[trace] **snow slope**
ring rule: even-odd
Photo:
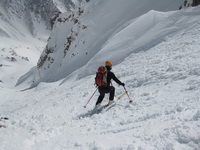
[[[120,49],[127,50],[127,46],[132,51],[122,62],[113,66],[113,70],[118,78],[125,83],[130,96],[134,103],[129,105],[129,100],[126,96],[116,102],[115,106],[98,114],[88,117],[85,114],[94,107],[98,95],[97,92],[86,108],[82,108],[95,90],[93,85],[95,72],[91,75],[85,77],[78,80],[73,75],[64,81],[61,80],[53,83],[41,83],[36,87],[26,91],[12,90],[0,87],[0,125],[7,127],[0,128],[0,149],[5,150],[11,149],[20,150],[42,150],[46,149],[53,150],[57,149],[82,150],[189,150],[200,150],[200,58],[200,7],[172,12],[165,12],[151,11],[136,19],[131,21],[124,30],[119,30],[102,49],[111,50],[117,44]],[[134,43],[130,42],[124,43],[123,38],[132,38],[132,31],[137,31],[141,36],[145,43],[148,43],[146,47],[139,37]],[[116,95],[123,93],[124,88],[113,83],[116,88]],[[137,24],[149,26],[143,32]],[[120,58],[123,53],[119,52],[115,57]],[[92,59],[89,63],[94,63],[101,62]],[[156,24],[154,26],[150,20],[154,20]],[[146,25],[146,21],[151,22]],[[154,39],[150,41],[150,37]],[[114,60],[115,64],[118,60]],[[8,120],[4,119],[7,116]]]
[[[12,88],[15,86],[17,79],[30,69],[31,67],[35,66],[38,59],[46,43],[48,37],[50,33],[46,28],[44,21],[41,20],[35,17],[35,15],[29,11],[25,12],[25,8],[23,1],[19,2],[18,0],[18,5],[13,2],[8,5],[2,5],[4,4],[1,0],[0,5],[0,42],[1,40],[0,47],[0,77],[1,83],[3,87]]]
[[[36,0],[33,1],[31,0],[0,0],[0,42],[1,40],[0,47],[0,62],[1,70],[0,79],[4,84],[5,87],[13,88],[20,76],[21,76],[30,70],[32,67],[37,65],[37,62],[47,42],[47,40],[50,34],[50,26],[53,26],[52,22],[52,18],[53,14],[61,9],[63,12],[74,8],[73,3],[71,0]]]
[[[65,13],[61,14],[57,20],[47,45],[42,53],[38,62],[37,67],[32,68],[32,69],[19,79],[17,84],[27,88],[37,86],[41,82],[53,82],[61,79],[66,77],[79,68],[84,66],[92,59],[101,58],[101,53],[108,52],[103,48],[109,44],[111,38],[112,38],[122,30],[130,23],[139,16],[144,14],[151,10],[166,11],[177,10],[184,0],[153,0],[149,1],[145,0],[127,0],[123,1],[119,0],[101,0],[99,1],[91,1],[86,5],[80,6],[73,12],[69,14]],[[120,47],[114,50],[111,58],[115,63],[119,62],[129,55],[133,51],[126,50],[124,51]],[[132,36],[139,36],[134,34],[129,38],[127,37],[123,39],[124,43],[134,42],[137,37],[132,38]],[[150,20],[148,20],[145,31],[151,30],[153,24],[155,23]],[[114,58],[113,53],[120,51],[123,51],[122,57]],[[99,61],[92,61],[93,64],[92,69],[93,67],[92,73],[99,63]],[[90,74],[92,72],[87,70],[81,73],[84,77]],[[156,23],[160,21],[156,16],[154,17],[159,20]],[[154,15],[153,11],[150,15]],[[151,42],[149,39],[147,42]]]

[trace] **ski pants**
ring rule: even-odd
[[[99,87],[98,90],[100,94],[96,103],[96,105],[101,103],[102,102],[104,98],[106,93],[110,93],[109,98],[109,100],[113,100],[114,99],[115,89],[113,86],[108,86],[110,87]]]

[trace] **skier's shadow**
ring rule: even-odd
[[[85,118],[90,117],[95,114],[98,114],[99,112],[94,113],[92,110],[89,111],[83,114],[78,115],[77,117],[78,119],[82,119]]]
[[[90,117],[96,114],[98,114],[102,112],[105,112],[109,110],[117,104],[113,104],[113,105],[107,107],[103,106],[99,109],[101,110],[99,110],[96,112],[95,112],[92,110],[89,111],[83,114],[78,115],[77,118],[80,119]]]

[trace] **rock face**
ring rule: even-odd
[[[33,30],[33,24],[32,22],[36,20],[39,21],[44,21],[48,29],[51,29],[51,23],[50,21],[53,15],[58,14],[58,13],[64,11],[70,11],[74,9],[75,8],[75,4],[70,0],[33,0],[11,0],[9,1],[5,0],[1,0],[0,3],[0,4],[8,17],[15,16],[19,18],[23,18],[26,20],[27,26],[30,30]]]
[[[181,9],[189,7],[195,7],[199,5],[200,5],[200,0],[185,0],[183,4],[178,8]]]

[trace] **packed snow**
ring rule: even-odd
[[[11,88],[14,83],[8,78],[3,78],[5,82],[0,82],[0,149],[5,150],[42,150],[46,149],[53,150],[148,150],[200,150],[200,39],[200,7],[195,7],[178,11],[162,12],[152,10],[132,20],[124,25],[110,37],[102,47],[98,54],[93,57],[86,65],[74,72],[69,76],[56,82],[46,83],[42,82],[35,87],[27,90],[20,87]],[[100,113],[89,116],[88,112],[94,108],[98,95],[97,91],[85,109],[84,107],[87,102],[96,89],[94,82],[96,68],[100,65],[104,65],[104,60],[109,60],[113,61],[113,71],[119,79],[123,82],[133,103],[129,103],[129,97],[126,95],[119,100],[115,100],[115,106],[102,110]],[[112,82],[116,89],[116,97],[124,92],[124,88]],[[9,62],[21,66],[23,61]],[[0,71],[6,73],[5,66],[0,66]],[[108,94],[102,104],[107,104]],[[18,77],[24,73],[15,71]],[[32,60],[39,57],[33,55]],[[29,45],[29,43],[25,43],[23,46]]]

